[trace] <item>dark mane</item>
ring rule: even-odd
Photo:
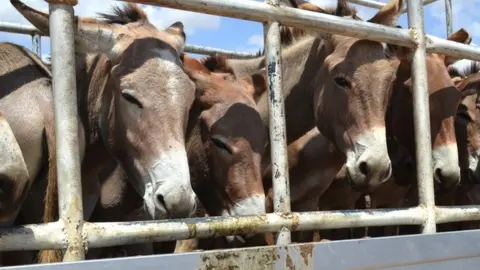
[[[342,17],[350,16],[356,20],[361,20],[357,15],[357,11],[355,7],[347,3],[346,0],[339,0],[336,6],[331,6],[324,9],[325,14],[337,16]],[[281,44],[283,47],[288,46],[296,42],[305,36],[306,36],[306,32],[303,29],[285,26],[282,26],[280,36],[281,34]],[[292,6],[294,1],[291,0]],[[298,4],[293,6],[298,7]]]
[[[111,13],[107,14],[108,13],[97,13],[103,21],[109,24],[118,24],[125,25],[131,23],[143,21],[148,21],[147,15],[139,5],[131,3],[129,3],[121,7],[117,6],[113,6]]]
[[[461,68],[451,65],[448,68],[448,70],[450,77],[466,77],[472,74],[478,73],[480,70],[480,62],[476,61],[472,61],[468,66]]]
[[[227,73],[234,74],[233,70],[227,63],[228,58],[226,56],[215,54],[216,55],[211,55],[201,59],[200,62],[211,72],[222,72]]]

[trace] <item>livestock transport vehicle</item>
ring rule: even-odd
[[[119,37],[112,28],[74,28],[73,6],[77,5],[78,0],[49,0],[50,12],[48,29],[41,31],[34,28],[1,23],[0,30],[33,35],[33,52],[40,54],[40,37],[49,29],[51,41],[55,135],[58,139],[56,143],[57,161],[59,220],[47,223],[13,226],[0,229],[0,252],[52,249],[62,250],[63,263],[17,266],[12,269],[105,269],[386,269],[478,269],[480,265],[480,230],[461,230],[437,233],[437,224],[480,220],[480,208],[474,205],[460,206],[436,206],[434,180],[438,172],[433,169],[427,70],[427,54],[432,53],[480,61],[480,48],[424,34],[423,6],[435,1],[408,0],[404,6],[401,1],[392,1],[389,5],[371,0],[348,0],[353,3],[380,9],[395,9],[395,3],[400,3],[400,12],[408,14],[409,29],[405,29],[374,23],[378,18],[372,18],[369,22],[281,5],[278,0],[254,1],[203,0],[121,0],[123,1],[178,9],[260,22],[264,24],[268,103],[273,199],[273,213],[253,216],[234,215],[218,217],[119,222],[89,222],[84,220],[78,137],[71,134],[77,134],[77,104],[76,83],[74,60],[75,45],[82,42],[97,49],[102,46],[73,39],[77,32],[87,36],[93,32],[94,41],[109,41]],[[326,35],[340,35],[397,45],[411,50],[413,113],[418,204],[408,208],[291,212],[284,95],[282,89],[283,77],[281,55],[281,26],[291,26]],[[95,248],[176,240],[274,232],[275,245],[172,254],[95,260],[85,260],[87,250]],[[299,231],[352,228],[395,225],[417,225],[421,227],[421,234],[322,242],[292,243],[292,234]],[[216,53],[237,58],[254,58],[255,55],[187,45],[185,52],[212,54]],[[447,20],[447,34],[453,35],[451,0],[445,0]],[[175,32],[177,27],[166,29]]]

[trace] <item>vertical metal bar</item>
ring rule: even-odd
[[[420,205],[426,209],[426,213],[425,222],[422,229],[422,233],[436,233],[434,191],[432,165],[432,153],[430,129],[429,102],[426,62],[426,41],[424,27],[424,19],[423,6],[420,0],[408,0],[408,22],[411,34],[418,46],[415,50],[413,57],[412,68],[413,89],[414,121],[416,149],[417,174]]]
[[[55,1],[49,0],[50,5],[50,29],[54,103],[56,146],[56,153],[59,205],[59,218],[64,223],[67,242],[67,247],[63,260],[68,261],[85,260],[85,252],[82,235],[83,227],[83,211],[81,181],[78,138],[77,103],[74,46],[74,30],[73,26],[75,1],[70,0],[68,4],[54,4]]]
[[[269,112],[269,125],[271,149],[271,154],[273,190],[274,195],[273,202],[275,212],[284,213],[290,213],[291,209],[290,204],[290,196],[286,136],[285,112],[283,91],[282,86],[282,71],[281,58],[280,35],[280,24],[277,22],[269,22],[264,27],[266,55],[268,78]],[[276,240],[276,245],[283,245],[290,244],[291,240],[291,231],[284,227],[278,234]],[[279,6],[279,0],[266,0],[266,3],[275,6]]]
[[[32,48],[33,52],[37,54],[40,58],[41,56],[41,36],[37,34],[33,34],[35,35],[32,35]]]
[[[451,0],[445,0],[446,21],[446,27],[447,37],[453,34],[453,23],[452,18],[453,20],[452,5]]]

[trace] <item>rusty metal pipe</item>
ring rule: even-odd
[[[426,66],[426,41],[424,28],[423,5],[417,0],[408,0],[408,22],[411,34],[418,45],[413,54],[412,68],[413,90],[414,128],[416,147],[416,159],[419,199],[420,205],[426,209],[427,215],[423,227],[423,233],[433,233],[436,231],[434,190],[432,166],[432,153],[430,129],[430,119],[427,69]]]
[[[74,13],[73,6],[68,4],[54,4],[49,4],[50,12],[50,29],[52,60],[52,82],[54,105],[54,110],[57,172],[58,186],[59,216],[64,225],[64,232],[66,236],[66,249],[63,261],[76,261],[85,259],[85,248],[83,236],[83,210],[78,133],[76,79],[74,37]]]
[[[268,78],[267,82],[269,102],[269,123],[271,158],[271,163],[273,187],[273,206],[276,213],[288,214],[291,210],[290,199],[289,172],[287,153],[286,130],[284,98],[282,86],[282,71],[280,29],[280,23],[273,21],[265,24],[264,29]],[[291,243],[291,234],[287,227],[283,227],[277,235],[276,243],[280,245],[285,245]],[[266,3],[274,7],[280,6],[279,0],[266,0]]]

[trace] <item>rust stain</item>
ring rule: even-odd
[[[295,269],[295,267],[291,258],[287,252],[286,263],[286,267],[287,265],[288,269],[293,270]]]
[[[250,217],[252,218],[233,219],[226,222],[224,221],[214,222],[210,223],[210,227],[213,232],[217,235],[227,235],[250,234],[254,234],[256,229],[261,225],[265,223],[266,219],[265,217]]]
[[[312,245],[302,245],[298,248],[300,248],[300,254],[304,261],[305,265],[309,265],[309,261],[311,257],[312,259],[312,253],[314,246]]]
[[[211,254],[204,254],[200,255],[201,264],[198,269],[206,270],[221,269],[226,269],[231,270],[242,269],[255,270],[274,269],[275,262],[279,258],[278,253],[276,248],[269,249],[261,248],[251,248],[253,249],[234,251],[228,251]]]
[[[196,226],[195,224],[186,224],[188,228],[189,234],[189,238],[193,238],[197,235]]]

